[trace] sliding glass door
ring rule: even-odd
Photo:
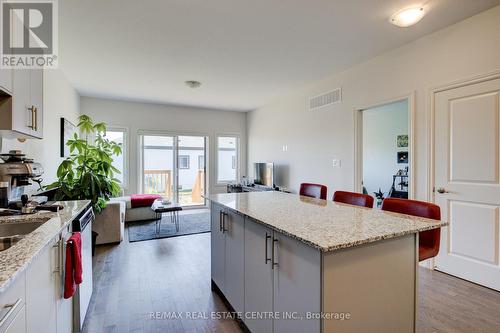
[[[159,194],[172,201],[177,202],[184,206],[190,206],[205,205],[205,200],[203,197],[206,187],[206,149],[207,139],[203,136],[176,136],[154,135],[141,135],[141,143],[142,187],[143,193]]]

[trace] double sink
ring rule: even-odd
[[[0,223],[0,251],[6,250],[14,245],[27,235],[31,233],[41,226],[50,219],[48,218],[41,218],[30,221],[25,221],[21,220],[17,222],[12,221],[5,223]]]

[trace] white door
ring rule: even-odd
[[[56,332],[56,280],[55,267],[59,266],[56,256],[56,248],[52,247],[57,243],[52,242],[37,256],[36,260],[32,262],[27,271],[26,278],[26,313],[27,333],[50,332]]]
[[[243,215],[238,214],[234,212],[226,211],[223,222],[226,236],[225,251],[225,263],[224,294],[236,312],[244,312],[244,282],[245,278],[244,265],[244,250],[245,228],[244,230],[245,223]]]
[[[321,255],[319,251],[312,247],[292,238],[276,232],[273,233],[272,252],[274,265],[274,281],[273,286],[274,308],[274,312],[282,316],[280,320],[274,320],[274,333],[290,333],[321,332],[321,321],[316,318],[307,319],[306,312],[317,314],[321,313]]]
[[[499,161],[499,110],[500,78],[448,90],[437,93],[435,100],[435,201],[441,208],[442,218],[451,224],[442,230],[440,254],[436,258],[436,269],[500,291],[499,240],[500,236],[499,219],[500,196]]]
[[[245,311],[248,315],[244,322],[251,332],[272,333],[273,329],[273,320],[269,317],[258,316],[259,313],[272,313],[273,309],[273,271],[271,267],[271,252],[272,230],[265,227],[249,218],[245,218],[245,253],[244,260],[245,280],[244,285],[245,293],[244,297]]]
[[[211,277],[213,281],[221,291],[224,291],[225,252],[225,235],[222,229],[222,219],[221,212],[223,211],[222,207],[216,204],[212,203],[211,206]]]

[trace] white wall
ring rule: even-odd
[[[392,185],[392,177],[399,169],[403,169],[409,164],[401,164],[397,163],[397,152],[402,151],[408,151],[408,148],[397,148],[397,135],[408,135],[408,101],[404,100],[397,102],[388,104],[378,107],[367,109],[362,112],[363,126],[363,182],[365,187],[370,195],[374,196],[373,192],[377,192],[380,188],[386,197]]]
[[[353,109],[360,107],[366,107],[407,95],[412,92],[416,92],[415,127],[416,198],[427,199],[428,189],[428,127],[430,103],[430,89],[436,86],[494,71],[500,70],[500,5],[459,23],[424,37],[416,41],[316,83],[274,101],[270,104],[247,114],[248,148],[248,165],[257,161],[275,161],[281,168],[281,184],[297,190],[300,183],[305,181],[323,183],[329,187],[329,198],[336,189],[352,190],[354,186],[354,124]],[[343,88],[343,102],[322,110],[311,112],[306,109],[307,98],[340,86]],[[332,168],[332,161],[335,157],[342,160],[341,168]],[[288,152],[283,152],[282,145],[288,145]]]
[[[60,156],[60,118],[63,116],[75,124],[79,115],[80,100],[80,96],[70,84],[61,70],[50,69],[44,71],[43,88],[43,139],[32,139],[28,140],[24,143],[20,143],[15,139],[3,139],[0,149],[1,152],[7,152],[11,149],[21,149],[27,156],[32,158],[36,161],[42,163],[45,171],[43,177],[45,185],[53,182],[56,178],[56,172],[59,165],[63,159]]]
[[[216,185],[216,135],[221,134],[235,134],[240,136],[241,158],[240,162],[242,175],[246,173],[246,118],[245,113],[185,107],[111,100],[87,97],[81,97],[81,112],[90,116],[95,120],[106,122],[109,126],[124,127],[128,129],[129,164],[129,186],[125,193],[139,193],[139,151],[138,131],[144,130],[182,135],[203,135],[209,137],[209,160],[208,170],[210,187],[209,191],[213,193],[225,191],[225,185]]]

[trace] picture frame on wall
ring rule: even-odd
[[[408,152],[406,151],[399,151],[401,152],[397,152],[397,163],[400,164],[407,164],[408,162]]]
[[[397,138],[397,148],[404,148],[408,147],[408,135],[398,135]]]
[[[76,126],[68,120],[64,118],[61,118],[60,123],[60,157],[64,158],[69,156],[70,152],[69,148],[66,144],[67,141],[73,137],[76,132]]]

